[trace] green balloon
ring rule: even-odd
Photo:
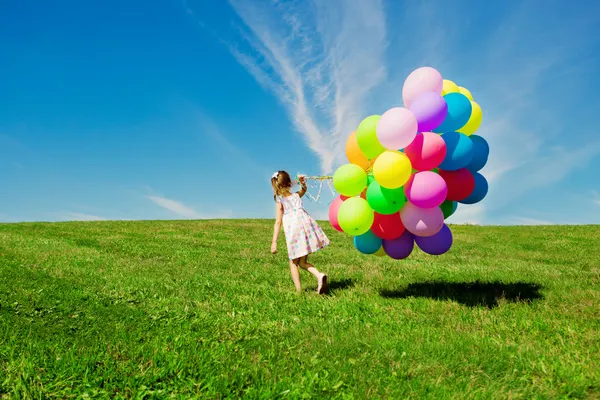
[[[374,220],[374,213],[367,202],[367,201],[360,197],[351,197],[342,203],[338,211],[338,222],[342,230],[346,233],[352,236],[359,236],[364,234],[370,230]]]
[[[374,180],[374,176],[372,172],[367,175],[367,186],[371,184]]]
[[[373,160],[386,150],[378,140],[376,132],[377,123],[381,117],[380,115],[371,115],[363,120],[359,125],[356,132],[356,137],[359,148],[368,160]]]
[[[402,187],[395,189],[390,189],[382,187],[378,182],[374,181],[369,185],[366,195],[368,203],[373,210],[378,213],[387,215],[399,212],[406,202],[406,197],[404,193],[404,188]]]
[[[444,216],[444,219],[446,219],[453,215],[457,208],[457,202],[449,200],[445,200],[440,206]]]
[[[367,186],[367,174],[360,166],[353,164],[346,164],[339,167],[334,174],[333,178],[333,182],[335,190],[342,195],[345,196],[351,197],[359,195]]]

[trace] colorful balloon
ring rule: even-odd
[[[404,83],[402,93],[403,100],[405,107],[410,108],[414,99],[424,92],[433,92],[441,94],[443,87],[443,79],[440,73],[436,69],[429,67],[422,67],[413,71],[407,78]]]
[[[444,215],[439,207],[427,208],[421,208],[411,203],[407,203],[400,212],[401,219],[406,229],[414,235],[424,237],[431,236],[437,233],[442,227],[444,223]]]
[[[475,183],[473,174],[468,169],[464,168],[456,171],[448,171],[440,170],[439,173],[446,182],[448,189],[448,193],[445,200],[456,201],[461,201],[468,197],[474,190]]]
[[[473,146],[472,153],[472,159],[465,167],[472,172],[476,172],[482,169],[486,164],[488,160],[489,154],[489,146],[487,142],[483,137],[476,135],[469,136]]]
[[[448,190],[445,180],[437,173],[430,171],[422,171],[413,175],[404,187],[405,195],[409,202],[420,208],[427,208],[438,207],[445,201]]]
[[[444,79],[443,82],[443,88],[441,94],[443,96],[450,93],[460,92],[459,88],[453,81]]]
[[[367,184],[370,185],[375,179],[372,172],[370,172],[369,174],[368,172],[367,179]]]
[[[467,135],[471,135],[476,132],[481,124],[482,120],[482,111],[480,106],[475,102],[471,101],[472,110],[471,115],[468,120],[466,124],[461,128],[456,131],[463,133]]]
[[[341,196],[337,196],[330,205],[328,215],[329,221],[333,228],[341,232],[343,232],[343,231],[340,226],[338,220],[338,215],[339,209],[341,205],[344,201],[345,199]]]
[[[381,117],[378,115],[371,115],[363,120],[359,125],[356,132],[357,143],[364,156],[369,160],[373,160],[386,149],[382,145],[377,138],[377,124]]]
[[[380,214],[393,214],[399,212],[406,202],[406,197],[402,188],[392,189],[388,189],[380,185],[377,181],[373,181],[367,189],[366,198],[371,208],[376,212]]]
[[[366,170],[373,164],[369,161],[362,152],[358,144],[356,136],[357,136],[356,131],[351,133],[346,142],[345,151],[347,158],[351,164],[355,164]]]
[[[346,164],[339,167],[334,174],[333,179],[333,184],[336,191],[345,196],[351,197],[359,195],[367,186],[367,174],[360,166],[353,164]]]
[[[375,217],[373,225],[370,230],[376,235],[382,239],[390,240],[395,239],[399,237],[404,233],[405,229],[400,217],[400,213],[391,214],[387,215],[383,214],[375,213]]]
[[[386,151],[378,157],[373,166],[373,174],[376,181],[382,186],[389,189],[395,189],[404,185],[410,178],[412,171],[412,166],[408,157],[403,153],[396,151]]]
[[[444,96],[448,109],[447,114],[443,122],[436,128],[432,130],[437,133],[454,132],[461,128],[469,121],[472,111],[471,101],[464,95],[460,93],[450,93]]]
[[[402,90],[404,107],[393,107],[381,115],[372,115],[362,120],[357,129],[348,136],[345,145],[345,152],[349,162],[336,170],[333,179],[334,187],[339,194],[330,205],[328,217],[333,228],[352,236],[355,248],[361,253],[379,256],[387,255],[394,259],[405,259],[412,253],[416,244],[424,252],[431,255],[445,254],[452,246],[453,236],[449,226],[443,222],[457,211],[458,204],[474,204],[484,199],[488,191],[488,181],[478,172],[487,164],[490,150],[487,140],[475,134],[482,122],[482,110],[469,90],[443,78],[436,69],[429,67],[415,69],[405,80]]]
[[[470,91],[467,89],[463,87],[458,87],[460,93],[464,95],[471,101],[473,101],[473,97]]]
[[[354,245],[356,249],[360,252],[364,254],[375,254],[382,246],[382,239],[376,236],[371,230],[361,235],[354,237]]]
[[[380,248],[374,255],[378,257],[382,257],[386,255],[385,251],[382,245]]]
[[[374,214],[367,201],[359,197],[351,197],[343,202],[340,206],[338,213],[338,223],[344,232],[352,236],[359,236],[369,231],[374,221]]]
[[[445,100],[439,93],[433,92],[425,92],[415,98],[409,110],[412,112],[418,123],[418,132],[428,132],[439,126],[444,120],[446,116],[448,108]]]
[[[398,260],[407,258],[412,252],[414,248],[414,240],[413,236],[409,231],[405,231],[401,236],[395,239],[391,240],[383,240],[383,247],[387,255],[392,258]]]
[[[444,219],[448,219],[451,215],[453,215],[456,210],[458,205],[456,201],[446,200],[440,205],[440,207],[444,215]]]
[[[414,240],[417,245],[421,250],[430,255],[441,255],[447,252],[451,248],[453,241],[453,236],[451,231],[449,227],[444,223],[440,231],[433,235],[428,237],[420,237],[416,236]]]
[[[388,110],[380,118],[376,129],[378,141],[388,150],[396,151],[409,145],[414,139],[417,133],[418,127],[418,122],[413,113],[408,109],[400,107],[396,107]]]
[[[436,134],[431,132],[418,133],[418,134],[410,145],[406,147],[404,152],[410,160],[413,168],[420,171],[430,170],[440,165],[446,156],[446,144],[442,136]]]
[[[479,202],[484,199],[487,194],[488,190],[488,183],[485,177],[476,171],[473,175],[474,179],[474,188],[470,195],[459,202],[465,204],[474,204]]]
[[[445,143],[446,147],[446,156],[439,166],[442,170],[453,171],[466,167],[473,158],[473,143],[469,136],[456,132],[449,132],[443,134],[441,136]]]

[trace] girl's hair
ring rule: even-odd
[[[274,195],[274,200],[276,200],[277,196],[281,196],[285,190],[289,190],[292,186],[291,176],[285,171],[279,171],[272,177],[271,182],[272,186]]]

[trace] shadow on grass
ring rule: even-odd
[[[418,297],[435,299],[440,300],[452,300],[470,307],[475,307],[480,306],[491,308],[497,307],[500,299],[511,302],[520,302],[527,303],[544,298],[540,291],[541,285],[533,283],[524,283],[520,282],[514,283],[488,282],[471,282],[467,283],[435,281],[434,282],[412,283],[405,288],[400,290],[384,290],[380,291],[380,295],[385,298],[399,298]]]
[[[347,289],[351,287],[355,284],[354,280],[350,279],[334,280],[329,279],[328,282],[329,289],[329,293],[328,294],[330,295],[334,292]],[[313,291],[317,288],[316,287],[314,288],[306,288],[305,291]]]

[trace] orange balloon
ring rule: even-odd
[[[356,137],[356,130],[350,134],[347,140],[345,150],[347,158],[350,163],[357,165],[364,169],[368,169],[372,164],[365,156],[360,149]]]
[[[367,189],[366,189],[361,193],[360,197],[366,200]]]

